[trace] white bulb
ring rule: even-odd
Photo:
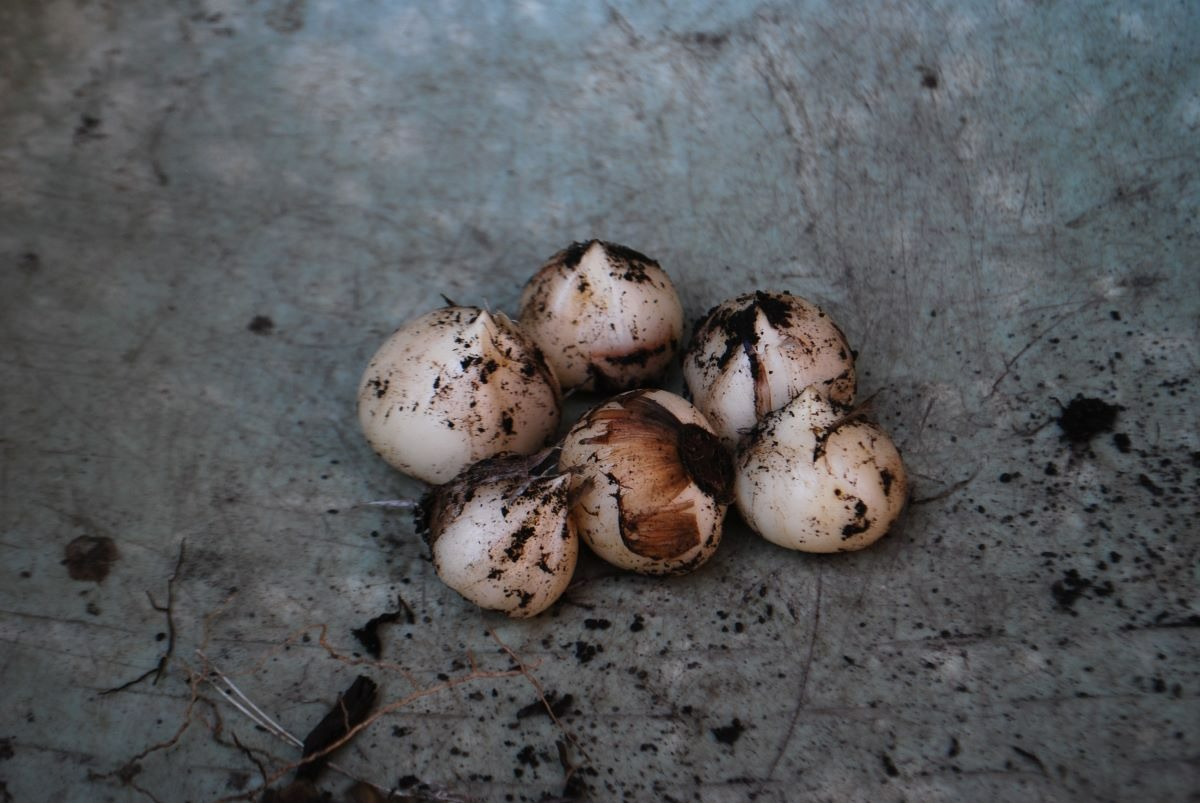
[[[419,507],[418,527],[430,545],[434,567],[442,581],[475,605],[517,617],[533,617],[550,606],[568,588],[578,557],[578,539],[569,515],[570,476],[531,477],[529,472],[536,458],[508,456],[479,462],[450,482],[429,491]]]
[[[587,413],[565,437],[559,462],[560,471],[574,475],[571,515],[580,536],[597,555],[615,566],[647,574],[677,574],[691,571],[710,558],[720,542],[723,520],[732,496],[732,460],[699,411],[682,398],[661,390],[635,390],[620,395]]]
[[[816,388],[808,388],[789,404],[769,415],[752,435],[737,459],[735,491],[738,510],[749,526],[770,541],[787,548],[810,552],[852,551],[866,547],[884,535],[900,515],[908,496],[906,475],[902,460],[890,437],[879,426],[859,419],[846,408],[831,402]]]
[[[528,454],[546,445],[556,432],[561,412],[561,397],[558,384],[536,345],[505,316],[472,307],[451,306],[426,314],[402,326],[377,351],[362,377],[358,398],[358,414],[363,431],[372,448],[395,468],[430,483],[446,482],[475,461],[504,452]]]
[[[541,348],[563,387],[614,392],[638,386],[661,376],[677,352],[682,334],[682,306],[669,278],[656,261],[623,246],[594,240],[575,244],[554,255],[528,282],[521,297],[520,324]]]
[[[731,449],[768,413],[783,406],[809,385],[814,385],[835,402],[852,403],[856,388],[854,356],[841,330],[819,307],[800,297],[785,292],[769,293],[760,291],[735,298],[713,308],[697,326],[683,359],[683,377],[693,401]]]

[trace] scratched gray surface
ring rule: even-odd
[[[186,2],[27,2],[0,6],[0,640],[0,800],[205,800],[254,792],[297,755],[199,684],[197,647],[290,732],[303,736],[359,671],[377,679],[388,711],[337,758],[351,774],[414,794],[504,801],[562,793],[561,740],[595,800],[1195,800],[1200,784],[1197,365],[1200,286],[1197,252],[1200,7],[1190,3],[897,3],[853,10],[840,4],[560,3]],[[522,281],[552,251],[595,235],[651,253],[676,277],[690,319],[727,296],[759,287],[790,289],[827,305],[860,352],[861,389],[903,448],[919,499],[890,537],[864,553],[818,559],[774,549],[732,522],[716,560],[692,577],[663,581],[608,574],[590,561],[568,601],[534,622],[511,622],[475,611],[438,583],[406,519],[354,504],[417,491],[373,456],[356,431],[352,399],[365,360],[393,326],[450,298],[512,311]],[[1114,431],[1072,448],[1052,419],[1076,393],[1122,406]],[[120,554],[100,583],[69,579],[63,550],[76,536],[111,537]],[[353,628],[395,606],[400,594],[417,616],[383,628],[383,665],[356,664]],[[511,668],[489,627],[565,705],[560,727],[544,716],[516,716],[538,696],[528,676],[487,676]],[[168,590],[176,638],[162,677],[101,694],[154,668],[166,648]],[[327,774],[323,787],[340,794],[349,781]]]

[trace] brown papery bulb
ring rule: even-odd
[[[679,396],[660,390],[629,391],[592,410],[566,434],[558,467],[573,477],[571,516],[579,534],[595,553],[613,565],[645,574],[679,574],[693,570],[709,559],[720,544],[724,515],[732,499],[733,467],[731,458],[701,413]]]

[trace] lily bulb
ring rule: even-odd
[[[723,518],[732,499],[732,460],[700,412],[679,396],[660,390],[634,390],[618,396],[586,414],[565,437],[559,461],[559,471],[573,475],[572,518],[580,536],[598,556],[617,567],[654,575],[686,573],[710,559],[721,539]]]
[[[474,462],[506,451],[527,455],[545,446],[556,433],[561,411],[561,389],[537,346],[506,316],[473,307],[450,306],[422,316],[403,325],[379,348],[362,376],[358,397],[358,416],[364,433],[372,448],[394,468],[430,483],[444,483]]]
[[[897,520],[907,500],[908,490],[905,468],[893,441],[878,425],[860,419],[854,411],[830,401],[816,388],[808,388],[786,406],[769,415],[746,443],[737,460],[735,489],[737,508],[748,525],[769,541],[793,550],[827,553],[862,549],[882,537]]]
[[[551,606],[567,588],[576,566],[579,542],[569,515],[570,477],[563,475],[537,476],[532,474],[542,455],[532,457],[508,456],[488,459],[475,464],[450,482],[427,492],[417,510],[417,527],[431,548],[434,568],[443,582],[473,604],[518,618],[535,616]]]
[[[758,291],[725,302],[711,309],[696,328],[683,360],[683,376],[692,400],[731,449],[768,413],[785,405],[811,384],[835,402],[852,403],[856,389],[854,355],[840,329],[820,308],[805,299],[785,292],[770,293]]]
[[[543,351],[563,387],[611,392],[631,388],[659,378],[677,352],[683,332],[682,306],[670,279],[656,261],[625,246],[593,240],[574,244],[554,255],[528,282],[522,293],[519,322]]]

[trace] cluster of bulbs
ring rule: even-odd
[[[902,461],[888,434],[852,409],[856,388],[853,352],[837,325],[818,306],[787,292],[746,294],[717,305],[699,322],[683,355],[683,376],[691,400],[651,387],[678,354],[683,332],[683,309],[669,277],[653,259],[623,246],[594,240],[572,245],[552,257],[529,281],[522,294],[518,321],[477,307],[447,306],[404,324],[379,348],[363,375],[358,398],[359,421],[370,444],[391,466],[432,485],[417,507],[417,527],[429,544],[437,574],[453,589],[480,607],[526,618],[551,606],[571,582],[581,539],[601,558],[621,568],[652,575],[683,574],[705,563],[718,548],[725,514],[732,503],[752,529],[778,545],[806,552],[860,550],[885,534],[904,507],[908,488]],[[612,398],[587,412],[556,445],[564,389],[607,394]]]

